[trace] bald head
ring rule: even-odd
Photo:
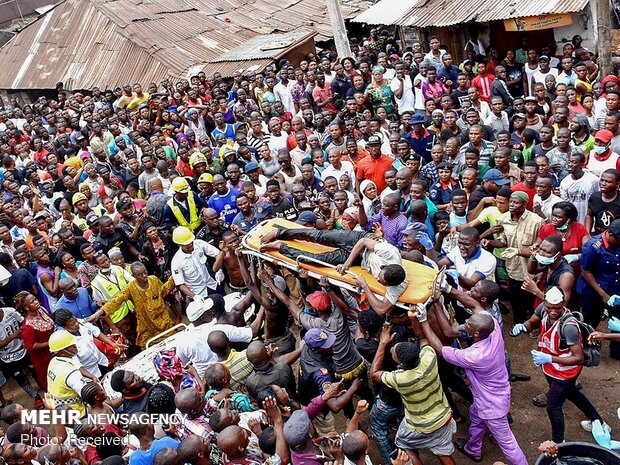
[[[471,316],[468,321],[479,334],[479,339],[485,339],[493,332],[494,328],[494,321],[492,315],[482,313],[478,313]]]
[[[366,455],[367,450],[369,446],[369,440],[366,434],[360,430],[356,430],[346,435],[342,442],[342,446],[343,452],[348,459],[353,462],[356,462]]]
[[[214,353],[220,357],[228,355],[230,351],[229,340],[225,333],[222,331],[217,330],[210,333],[207,341],[209,346]]]
[[[156,177],[157,178],[152,178],[149,182],[150,191],[153,192],[163,192],[163,184],[160,178]]]
[[[174,402],[176,407],[184,414],[191,414],[196,411],[200,409],[202,402],[202,397],[195,389],[191,388],[187,388],[179,391],[175,396]]]
[[[236,425],[230,425],[220,432],[217,441],[217,445],[227,456],[234,458],[239,457],[246,449],[248,441],[247,433],[240,427]]]
[[[250,344],[246,350],[246,356],[248,360],[255,366],[260,366],[268,362],[269,358],[265,347],[263,343],[259,341],[255,341]]]

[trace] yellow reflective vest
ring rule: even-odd
[[[116,282],[109,280],[106,276],[99,272],[91,282],[91,287],[99,292],[102,296],[105,302],[109,301],[114,297],[128,284],[124,275],[123,269],[115,265],[111,265],[112,271],[116,277]],[[110,315],[110,320],[115,324],[127,316],[130,311],[134,311],[134,304],[130,301],[125,301],[119,308],[117,311]]]
[[[190,216],[189,223],[183,214],[183,213],[174,200],[174,197],[168,200],[167,204],[171,210],[177,221],[179,225],[187,227],[193,231],[197,229],[201,226],[201,218],[199,217],[195,202],[193,193],[189,192],[187,199],[187,203]]]
[[[79,393],[66,384],[67,379],[74,371],[79,370],[80,365],[65,357],[53,357],[48,366],[47,377],[48,391],[55,401],[57,405],[69,405],[72,409],[80,411],[81,416],[85,415],[86,411],[85,406],[81,400]]]

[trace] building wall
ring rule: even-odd
[[[571,40],[574,35],[580,35],[583,40],[583,46],[593,52],[596,48],[596,38],[597,40],[595,15],[591,8],[594,8],[595,2],[589,2],[583,11],[572,14],[573,22],[571,25],[554,28],[554,37],[557,45],[556,54],[561,55],[563,45]]]

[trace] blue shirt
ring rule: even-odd
[[[120,148],[117,145],[114,139],[109,143],[108,148],[108,150],[110,155],[115,155],[120,152]],[[127,147],[129,147],[133,144],[128,136],[124,134],[119,135],[125,142]]]
[[[441,71],[437,73],[437,78],[441,80],[445,85],[445,81],[448,80],[452,81],[451,88],[456,90],[457,86],[457,77],[460,72],[460,68],[452,64],[450,68],[443,67]]]
[[[429,196],[430,200],[437,205],[442,205],[450,203],[452,199],[452,194],[453,190],[460,189],[460,181],[456,181],[451,178],[449,182],[445,184],[440,181],[436,182],[429,190]]]
[[[435,133],[426,129],[422,137],[419,137],[413,130],[409,133],[405,135],[405,138],[409,143],[416,154],[420,156],[424,159],[425,163],[431,162],[432,159],[430,153],[435,140]]]
[[[166,448],[170,448],[177,449],[179,445],[179,441],[176,440],[169,437],[164,437],[159,439],[155,439],[152,443],[150,449],[145,451],[140,449],[136,450],[129,458],[129,465],[153,465],[155,456],[162,450]]]
[[[69,310],[76,318],[81,319],[87,318],[94,314],[98,309],[97,305],[91,298],[88,292],[85,288],[78,288],[78,294],[75,300],[69,300],[64,294],[59,298],[57,303],[53,310],[64,309]]]
[[[610,246],[605,233],[593,237],[582,246],[582,252],[580,262],[582,269],[591,272],[599,284],[609,295],[620,294],[620,247],[614,248]],[[587,284],[582,274],[579,278],[577,284],[577,290],[580,294],[585,291],[594,292],[591,287]]]
[[[253,218],[251,221],[244,216],[242,212],[238,212],[232,221],[232,225],[236,225],[241,231],[245,232],[249,232],[251,228],[255,226],[259,222],[255,216],[256,211],[254,210]]]
[[[239,191],[231,187],[225,195],[221,195],[216,192],[210,198],[208,202],[208,206],[216,210],[222,220],[229,226],[233,221],[238,212],[236,204],[236,198],[239,193]]]

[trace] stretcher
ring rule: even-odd
[[[333,286],[337,286],[358,294],[363,292],[354,280],[356,276],[364,277],[373,293],[382,299],[385,294],[385,287],[378,282],[372,274],[358,266],[353,266],[342,276],[333,265],[315,260],[309,257],[298,257],[297,260],[287,257],[276,251],[260,251],[261,241],[263,236],[277,226],[289,229],[304,229],[302,225],[281,219],[273,219],[263,221],[250,230],[242,239],[243,253],[260,259],[277,266],[281,266],[297,272],[301,269],[307,270],[309,275],[317,280],[325,276]],[[404,309],[409,309],[410,305],[424,302],[430,297],[437,280],[438,273],[430,267],[406,260],[402,264],[406,271],[408,286],[406,290],[400,297],[396,305]],[[335,250],[335,248],[312,242],[297,240],[284,240],[283,243],[300,250],[315,253],[320,253]]]
[[[146,345],[146,349],[125,362],[116,367],[102,378],[102,385],[106,394],[110,398],[116,398],[121,395],[110,387],[110,381],[113,373],[121,369],[131,371],[143,378],[147,382],[153,384],[159,381],[159,377],[155,369],[153,362],[154,356],[162,350],[171,349],[176,349],[177,342],[187,337],[187,325],[181,323],[167,330],[148,340]],[[239,292],[235,292],[224,296],[225,305],[226,311],[231,311],[234,306],[245,296]],[[246,313],[253,313],[255,309],[253,303]]]

